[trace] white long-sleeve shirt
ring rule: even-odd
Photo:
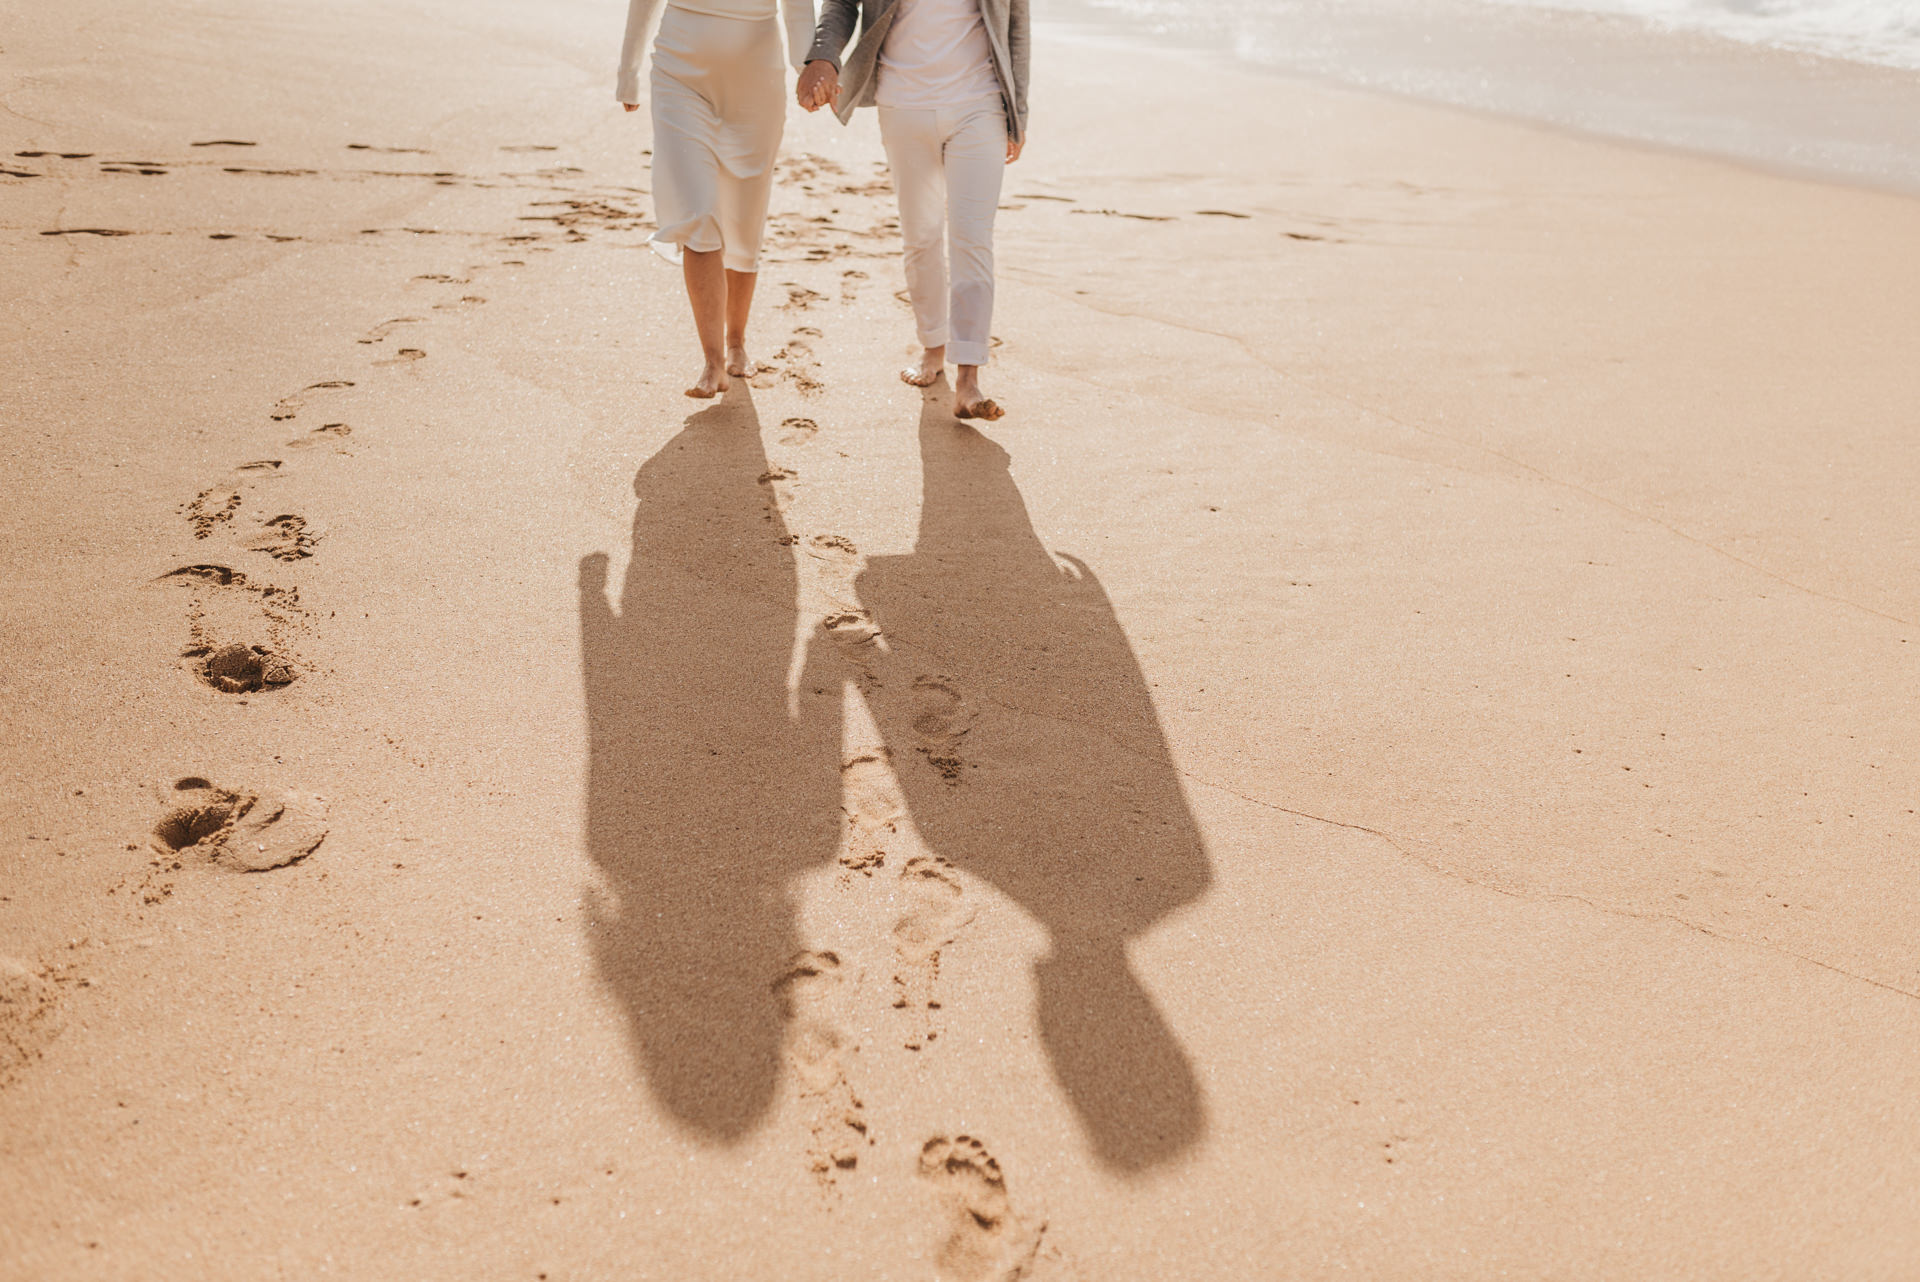
[[[778,15],[783,18],[789,62],[798,71],[814,38],[814,0],[665,0],[689,11],[715,16],[745,20],[764,20]],[[618,102],[635,104],[640,101],[640,68],[646,45],[662,0],[631,0],[622,50],[616,92]]]

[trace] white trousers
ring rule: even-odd
[[[651,241],[677,259],[680,247],[703,252],[722,250],[724,267],[737,272],[757,272],[776,153],[783,134],[786,106],[779,23],[773,18],[751,21],[697,13],[668,3],[654,39],[650,97],[653,128],[652,191],[658,228]]]
[[[988,363],[994,295],[993,227],[1006,163],[1007,129],[1002,100],[997,96],[953,108],[930,110],[878,108],[881,134],[898,197],[907,285],[915,314],[919,342],[926,347],[948,347],[947,358],[957,365],[983,366]]]

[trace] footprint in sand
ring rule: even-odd
[[[408,316],[390,319],[381,323],[373,328],[366,337],[363,337],[357,341],[364,346],[384,342],[394,329],[400,326],[422,322],[424,318]]]
[[[340,442],[352,434],[352,429],[347,423],[329,423],[313,429],[303,435],[286,442],[290,448],[306,449],[324,445],[334,445],[337,449]]]
[[[918,855],[910,858],[900,872],[900,891],[906,906],[892,930],[895,956],[893,1008],[908,1012],[913,1022],[904,1048],[917,1051],[937,1040],[942,1021],[937,989],[941,953],[973,919],[977,912],[953,868],[937,856]]]
[[[238,488],[213,487],[200,492],[181,509],[192,527],[196,539],[207,539],[219,525],[231,522],[244,501]]]
[[[58,1033],[57,1005],[61,994],[57,973],[19,958],[0,956],[0,1089],[10,1084],[25,1067],[42,1056],[46,1044]]]
[[[304,618],[297,591],[251,580],[243,573],[225,565],[199,564],[180,567],[155,582],[183,587],[190,594],[186,613],[189,637],[181,656],[196,679],[224,693],[241,694],[285,686],[299,675],[287,640]]]
[[[838,534],[816,534],[805,540],[804,549],[816,569],[815,583],[827,604],[820,626],[833,640],[843,643],[842,657],[851,660],[868,681],[873,677],[857,647],[869,645],[881,635],[866,608],[859,603],[853,583],[861,564],[858,548],[850,539]]]
[[[785,285],[787,292],[787,300],[779,306],[784,310],[809,310],[813,304],[825,301],[825,296],[811,289],[788,281]]]
[[[403,147],[391,147],[360,143],[350,143],[345,145],[347,149],[351,150],[373,152],[383,154],[417,154],[421,155],[432,154],[424,149]]]
[[[857,301],[860,283],[869,279],[868,274],[857,269],[849,269],[842,272],[840,301],[845,305]]]
[[[840,1009],[846,998],[847,979],[839,956],[829,950],[797,954],[774,984],[790,1026],[785,1053],[802,1102],[809,1135],[806,1152],[808,1167],[824,1196],[837,1197],[838,1177],[856,1169],[864,1151],[874,1143],[864,1116],[864,1107],[847,1078],[847,1059],[858,1050],[841,1030]]]
[[[833,566],[847,568],[854,567],[859,555],[857,546],[849,539],[841,535],[828,533],[812,535],[807,541],[807,547],[810,555]]]
[[[244,503],[249,480],[275,474],[283,465],[281,460],[264,459],[242,463],[235,468],[238,479],[203,490],[179,508],[193,529],[195,539],[207,539],[218,527],[232,522]]]
[[[175,782],[173,802],[152,829],[152,846],[162,858],[156,866],[164,868],[173,857],[189,854],[228,870],[259,872],[294,864],[312,854],[327,837],[325,801],[319,797],[289,792],[265,798],[251,791],[223,789],[200,777],[186,777]]]
[[[374,362],[378,366],[391,366],[408,364],[425,358],[427,354],[423,349],[402,347],[391,358]]]
[[[917,750],[931,767],[950,784],[960,784],[966,764],[960,754],[961,745],[977,714],[953,682],[941,676],[924,675],[915,678],[912,685],[913,711],[912,725],[919,742]]]
[[[818,365],[811,345],[807,340],[807,331],[812,327],[802,327],[769,361],[765,362],[750,380],[752,386],[764,390],[775,386],[782,380],[789,381],[804,395],[812,395],[823,389],[826,383],[817,376]]]
[[[796,447],[809,443],[819,431],[818,424],[812,419],[797,417],[789,417],[782,421],[778,442],[783,446]]]
[[[281,514],[262,522],[262,532],[246,545],[249,550],[264,552],[279,561],[297,561],[312,556],[315,545],[322,536],[304,517],[294,514]]]
[[[935,1262],[940,1278],[954,1282],[1013,1282],[1028,1275],[1039,1253],[1045,1222],[1031,1223],[1013,1211],[1001,1166],[980,1141],[964,1134],[951,1137],[937,1136],[924,1143],[918,1159],[917,1174],[929,1187],[941,1211]]]
[[[218,646],[207,653],[199,670],[205,683],[225,693],[247,693],[291,684],[297,678],[297,670],[283,657],[276,654],[267,645],[235,643]]]
[[[838,862],[845,868],[869,876],[884,865],[889,846],[898,838],[900,821],[906,816],[906,804],[890,768],[891,752],[885,749],[854,756],[842,765],[842,807],[847,825]]]
[[[269,413],[274,422],[292,420],[305,405],[312,393],[350,388],[356,385],[350,380],[328,380],[309,385],[297,393],[281,398]]]

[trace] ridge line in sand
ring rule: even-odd
[[[1342,820],[1256,797],[1172,762],[1172,770],[1184,779],[1266,809],[1329,826],[1370,835],[1386,844],[1408,861],[1450,881],[1530,904],[1568,901],[1580,903],[1601,914],[1639,921],[1667,921],[1720,941],[1790,957],[1871,986],[1920,1002],[1920,992],[1873,978],[1795,950],[1745,936],[1729,934],[1669,912],[1640,911],[1606,904],[1576,893],[1556,891],[1529,892],[1486,881],[1418,855],[1393,834],[1364,824]],[[1145,759],[1146,755],[1096,724],[1029,709],[984,693],[973,697],[1021,716],[1079,727],[1098,733],[1121,751]],[[934,648],[887,632],[887,640],[945,661],[949,657]]]

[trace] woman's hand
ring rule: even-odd
[[[800,106],[810,112],[817,111],[820,107],[837,101],[841,91],[838,70],[830,61],[816,60],[808,63],[801,73],[796,88],[796,98]]]
[[[1024,140],[1016,140],[1009,138],[1007,145],[1006,163],[1010,165],[1019,159],[1022,153],[1024,145]]]
[[[622,104],[625,111],[628,112],[632,112],[638,110],[639,104],[627,103],[626,104]]]

